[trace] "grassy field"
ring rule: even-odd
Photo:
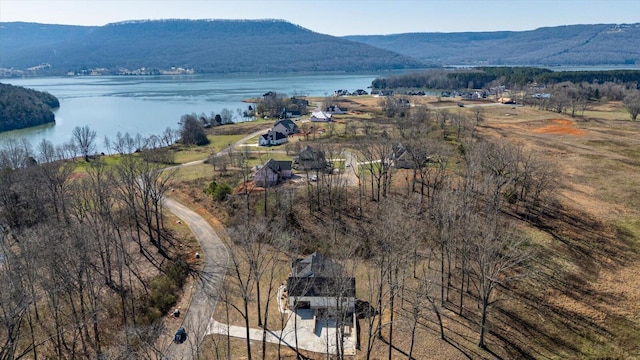
[[[225,135],[207,135],[211,143],[205,146],[191,147],[179,147],[177,152],[175,162],[179,164],[185,163],[193,161],[206,159],[211,153],[217,152],[229,146],[245,136],[241,134]]]
[[[471,312],[463,317],[456,315],[453,309],[443,309],[443,318],[448,336],[447,342],[438,339],[434,318],[419,330],[415,358],[450,359],[542,358],[547,359],[620,359],[640,358],[640,190],[640,122],[631,122],[619,103],[593,104],[583,116],[575,117],[525,107],[493,106],[484,108],[484,120],[477,128],[478,135],[487,138],[499,138],[521,144],[552,160],[560,173],[560,182],[556,194],[560,212],[556,218],[545,219],[545,228],[522,227],[538,254],[532,265],[536,274],[508,291],[501,292],[499,310],[490,316],[489,352],[477,348],[477,318]],[[352,136],[343,136],[345,123],[351,121],[360,126],[377,118],[368,113],[339,116],[333,128],[333,136],[328,136],[329,129],[324,123],[325,132],[315,140],[345,144]],[[180,170],[179,177],[181,181],[201,186],[214,175],[207,165]],[[378,104],[379,99],[371,96],[346,99],[343,106],[361,111]],[[302,218],[304,232],[322,234],[321,220]],[[400,335],[393,341],[399,349],[393,353],[394,358],[406,358],[407,338]],[[358,268],[358,297],[365,298],[369,295],[364,281],[366,268]],[[456,105],[455,101],[438,101],[434,98],[420,97],[416,101],[435,107]],[[251,165],[258,164],[265,155],[278,159],[291,158],[273,150],[252,158]],[[243,340],[232,340],[232,353],[244,354]],[[374,352],[377,358],[386,353],[386,344],[379,342]],[[219,305],[214,315],[215,319],[225,319],[225,307]],[[450,109],[457,113],[470,115],[472,103],[463,108]],[[398,321],[398,334],[407,333],[407,321]],[[220,346],[223,337],[212,337],[206,341],[212,350],[214,341]],[[287,260],[283,258],[279,270],[284,280],[287,270]],[[242,325],[242,318],[236,313],[230,316],[230,323]],[[195,204],[203,204],[205,197],[191,195]],[[405,181],[399,178],[393,181],[400,187],[407,187]],[[256,129],[256,125],[245,125],[247,132]],[[250,316],[254,324],[257,316],[254,309]],[[273,355],[274,347],[269,345],[268,352]],[[240,299],[236,297],[230,300],[237,304]],[[257,355],[259,344],[253,344]],[[324,358],[311,353],[312,358]]]
[[[548,303],[548,307],[535,311],[545,320],[538,336],[530,340],[533,347],[550,358],[635,358],[640,354],[640,305],[640,210],[640,122],[625,121],[625,114],[619,106],[608,104],[594,107],[583,116],[574,118],[527,108],[519,108],[512,114],[506,116],[492,109],[480,131],[486,136],[507,138],[514,142],[520,142],[545,154],[554,160],[561,173],[558,198],[567,214],[564,221],[556,221],[554,234],[563,242],[548,239],[538,244],[542,250],[555,252],[554,256],[543,256],[548,262],[544,267],[554,269],[549,275],[555,290],[539,288],[548,294],[540,300]],[[558,336],[554,341],[542,341],[542,334]]]

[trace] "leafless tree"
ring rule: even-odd
[[[624,107],[629,113],[631,120],[634,121],[637,119],[638,114],[640,114],[640,91],[636,89],[637,90],[632,90],[628,91],[628,92],[624,98]]]
[[[395,315],[396,311],[396,300],[400,300],[401,287],[404,282],[403,277],[405,273],[404,267],[409,264],[405,261],[406,255],[415,244],[415,229],[418,224],[414,204],[399,198],[382,200],[379,213],[371,224],[372,228],[369,236],[374,253],[372,254],[373,268],[380,273],[372,273],[368,274],[369,282],[372,287],[372,300],[376,301],[375,307],[378,314],[382,316],[383,308],[388,308],[389,321],[383,324],[380,318],[375,324],[375,330],[373,319],[369,319],[369,337],[367,341],[367,358],[371,355],[374,340],[371,336],[383,337],[383,327],[388,327],[389,359],[392,355]]]
[[[390,157],[393,149],[394,141],[388,134],[383,133],[380,137],[366,144],[362,152],[366,163],[362,165],[368,171],[371,178],[371,197],[373,201],[380,201],[382,197],[387,197],[387,190],[391,187],[392,169],[392,163]]]
[[[242,299],[242,303],[238,305],[231,302],[229,304],[244,320],[246,332],[246,351],[248,360],[252,358],[250,334],[250,322],[249,305],[254,299],[253,289],[255,285],[252,271],[245,272],[244,267],[249,265],[252,245],[257,234],[247,227],[239,226],[228,230],[232,241],[238,246],[229,249],[229,270],[233,288]]]
[[[454,206],[450,206],[454,199],[455,195],[454,191],[447,189],[447,190],[439,192],[430,208],[430,217],[433,222],[433,232],[434,240],[439,249],[440,261],[440,305],[444,307],[444,303],[449,300],[449,292],[451,275],[452,257],[452,253],[455,247],[457,224],[460,215],[457,211],[458,209]]]
[[[483,107],[479,106],[474,106],[470,108],[473,115],[475,122],[476,125],[484,121],[484,111]]]
[[[413,354],[416,341],[415,337],[417,332],[419,323],[425,319],[430,307],[435,304],[433,293],[435,292],[435,286],[424,269],[420,281],[413,281],[409,286],[403,299],[406,299],[409,305],[407,322],[409,323],[410,335],[410,343],[407,358],[408,360],[413,359]],[[439,317],[439,309],[435,307],[436,310]]]
[[[410,107],[409,99],[405,96],[397,96],[385,96],[380,99],[379,104],[382,109],[385,116],[390,117],[404,117]]]
[[[265,301],[262,317],[263,321],[262,328],[262,356],[263,360],[266,358],[266,339],[269,328],[269,317],[271,309],[271,301],[277,292],[278,284],[277,279],[282,278],[284,274],[279,273],[278,268],[280,255],[285,252],[291,247],[292,241],[289,233],[285,230],[281,223],[271,221],[268,228],[269,234],[268,238],[269,246],[263,257],[255,268],[263,268],[259,273],[260,279],[265,280],[260,283],[257,282],[256,287],[262,286],[266,288],[266,303]]]
[[[123,136],[119,131],[116,135],[116,138],[112,146],[117,153],[121,155],[133,153],[136,149],[135,141],[127,131]]]
[[[141,178],[144,193],[148,191],[150,200],[153,206],[153,212],[155,221],[157,245],[158,249],[161,253],[164,253],[161,242],[163,235],[164,224],[163,221],[163,203],[166,192],[168,191],[177,171],[177,168],[168,169],[163,171],[156,166],[150,164],[149,169]]]
[[[60,221],[67,216],[66,208],[68,200],[67,199],[70,189],[70,178],[75,168],[75,164],[57,157],[53,145],[44,139],[38,146],[40,163],[37,170],[47,191],[44,195],[49,199],[48,203],[53,206],[55,212],[56,218]]]
[[[194,322],[190,322],[185,326],[188,330],[187,339],[186,341],[191,351],[191,358],[194,359],[199,360],[203,354],[203,344],[204,336],[206,335],[207,327],[209,323],[205,321],[196,321]],[[203,311],[203,309],[198,309],[196,314],[195,319],[206,319],[212,316],[207,311]]]
[[[164,359],[164,354],[165,350],[168,345],[168,341],[162,336],[167,332],[163,322],[155,322],[149,325],[132,325],[126,326],[122,331],[122,336],[130,340],[128,346],[121,350],[120,354],[116,354],[118,358],[156,360]]]
[[[387,274],[388,268],[381,265],[386,261],[386,252],[379,252],[373,257],[366,268],[366,282],[365,286],[367,295],[365,304],[366,308],[358,315],[366,320],[367,340],[365,352],[366,359],[370,359],[373,354],[373,350],[376,340],[382,337],[381,328],[382,315],[386,307],[386,290],[384,285]]]
[[[143,228],[141,217],[139,213],[140,204],[139,203],[139,178],[144,172],[146,168],[140,159],[130,155],[122,157],[121,161],[115,168],[115,173],[120,186],[116,187],[116,193],[121,201],[125,206],[128,215],[127,217],[131,227],[135,229],[135,238],[137,241],[140,253],[144,251],[142,244],[142,236],[141,232]]]
[[[31,165],[34,165],[33,158],[33,151],[29,142],[25,139],[17,140],[13,138],[10,138],[3,141],[2,148],[0,151],[0,162],[5,167],[12,169],[18,169],[25,168]]]
[[[169,127],[167,127],[160,137],[164,146],[170,146],[174,144],[177,140],[178,136],[176,130],[173,129]]]
[[[95,150],[95,146],[96,132],[90,129],[88,125],[82,127],[76,126],[72,133],[72,140],[78,148],[86,161],[89,161],[89,157]]]
[[[480,336],[478,345],[482,348],[486,348],[485,339],[487,314],[493,298],[494,292],[497,286],[505,286],[510,282],[520,279],[524,274],[516,270],[532,255],[524,249],[525,240],[512,229],[502,224],[490,221],[478,224],[482,230],[473,245],[472,267],[474,274],[474,284],[479,295],[481,316],[480,325]]]
[[[4,227],[0,226],[0,288],[3,288],[0,292],[0,324],[1,328],[0,333],[0,360],[18,359],[27,353],[20,354],[18,348],[18,344],[30,305],[31,297],[27,295],[27,289],[23,281],[21,271],[21,267],[17,257],[10,249],[9,239],[5,239]]]
[[[444,187],[449,174],[447,170],[451,156],[451,148],[446,144],[435,142],[428,149],[428,156],[429,160],[425,166],[420,167],[420,189],[421,199],[425,197],[428,199],[428,206],[433,205],[433,200],[439,190],[440,190]]]

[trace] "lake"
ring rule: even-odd
[[[316,96],[332,95],[335,90],[344,89],[351,91],[368,88],[374,78],[387,74],[343,74],[339,75],[224,76],[197,76],[79,77],[1,79],[2,82],[48,92],[60,99],[60,108],[55,111],[56,123],[27,129],[0,133],[0,140],[8,138],[26,138],[34,147],[44,138],[57,145],[70,141],[72,130],[77,126],[88,125],[97,132],[97,144],[100,151],[104,151],[103,139],[106,135],[113,140],[117,132],[128,132],[133,136],[138,133],[144,136],[161,133],[168,127],[177,128],[181,115],[193,113],[218,113],[225,107],[236,113],[236,109],[246,110],[249,104],[243,103],[242,99],[259,97],[267,91],[273,91],[291,96],[297,95]]]

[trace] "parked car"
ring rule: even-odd
[[[309,178],[311,179],[309,180],[314,182],[318,180],[318,179],[317,175],[313,175]]]
[[[177,331],[174,337],[174,342],[178,344],[179,344],[185,341],[186,339],[186,332],[184,328],[182,327],[180,327]]]
[[[460,107],[464,107],[464,105],[465,104],[461,103],[456,104]]]

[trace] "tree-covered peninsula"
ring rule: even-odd
[[[55,122],[55,118],[52,110],[59,107],[59,100],[51,94],[8,84],[4,84],[0,83],[0,132],[25,128],[53,122]]]

